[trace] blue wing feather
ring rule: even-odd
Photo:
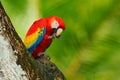
[[[30,52],[32,52],[35,48],[42,40],[43,39],[46,32],[46,28],[44,28],[42,32],[42,35],[39,35],[38,38],[34,43],[35,44],[31,44],[33,45],[29,47],[28,50]]]

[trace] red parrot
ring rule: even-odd
[[[39,56],[45,52],[45,51],[50,45],[55,38],[59,38],[61,35],[61,34],[65,29],[66,28],[63,20],[60,18],[56,16],[51,16],[49,17],[40,19],[34,22],[30,28],[29,29],[25,37],[24,42],[25,45],[29,52],[32,53],[32,54],[34,58],[38,58]]]

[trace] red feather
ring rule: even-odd
[[[52,39],[45,39],[45,36],[44,38],[41,42],[35,49],[32,53],[32,56],[33,54],[34,58],[37,58],[38,54],[42,54],[40,53],[45,52],[45,50],[49,47],[52,42]]]
[[[29,29],[27,34],[26,35],[26,36],[30,35],[35,32],[38,28],[39,26],[41,28],[46,27],[47,23],[46,19],[44,18],[42,19],[38,19],[40,20],[35,21]]]
[[[47,38],[52,35],[53,35],[53,29],[51,28],[51,24],[52,24],[54,20],[58,21],[59,25],[59,28],[62,28],[64,30],[65,29],[65,25],[61,18],[60,18],[56,16],[50,16],[52,17],[44,18],[40,19],[34,22],[28,31],[26,35],[26,37],[36,32],[38,28],[46,28],[46,32],[43,38],[40,42],[35,48],[32,52],[33,57],[36,58],[38,57],[38,55],[44,52],[45,52],[45,50],[49,47],[53,40],[54,39]]]

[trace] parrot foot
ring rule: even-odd
[[[41,54],[38,54],[37,58],[42,58],[44,55],[44,53],[39,53]]]
[[[56,35],[54,34],[48,37],[50,39],[55,39],[56,37]]]
[[[44,52],[39,54],[38,54],[37,58],[42,59],[44,59],[49,61],[50,60],[50,56]]]

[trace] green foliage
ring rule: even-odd
[[[9,1],[9,0],[2,1],[2,2],[15,27],[21,37],[24,38],[25,33],[34,20],[38,19],[40,15],[41,16],[44,17],[52,15],[56,15],[61,17],[65,22],[67,28],[63,34],[61,40],[55,40],[48,50],[47,49],[47,53],[51,56],[52,60],[56,63],[66,76],[68,80],[120,80],[120,75],[119,77],[120,71],[120,41],[120,1],[118,0],[66,0],[36,0],[32,1],[28,0],[13,0]],[[33,4],[38,7],[33,8],[28,4]],[[32,2],[37,1],[36,5]],[[28,15],[27,12],[31,13],[31,15]],[[40,13],[37,16],[36,13]],[[35,9],[37,10],[32,10]]]

